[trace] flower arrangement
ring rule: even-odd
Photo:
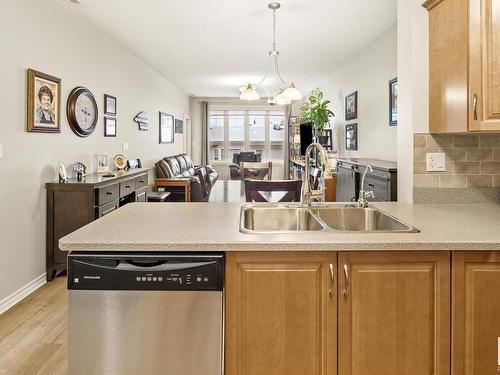
[[[78,180],[82,180],[82,178],[85,178],[87,170],[87,168],[85,164],[81,162],[76,162],[73,166],[73,172],[74,170],[77,174],[77,178]]]

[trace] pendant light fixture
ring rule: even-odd
[[[283,78],[279,70],[279,66],[278,62],[279,52],[277,49],[276,34],[276,10],[281,7],[280,3],[274,2],[267,5],[273,12],[273,44],[272,49],[269,53],[270,59],[270,67],[259,83],[250,83],[240,88],[240,99],[251,101],[260,99],[260,95],[257,89],[259,89],[263,91],[267,97],[267,103],[273,105],[281,105],[290,104],[292,100],[298,100],[303,97],[295,86],[293,82],[287,83]],[[263,85],[268,78],[270,72],[271,72],[275,87],[273,94],[271,95],[267,88]]]

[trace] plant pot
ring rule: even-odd
[[[316,136],[317,140],[317,142],[323,146],[324,147],[328,146],[328,142],[329,138],[327,135],[318,135],[320,136]]]

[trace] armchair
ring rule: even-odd
[[[261,154],[258,154],[252,151],[253,152],[242,152],[233,154],[232,164],[229,165],[231,180],[237,180],[241,178],[241,171],[240,173],[241,162],[261,162]]]

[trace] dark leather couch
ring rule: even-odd
[[[232,164],[229,165],[231,180],[241,179],[240,168],[241,162],[261,162],[261,154],[257,154],[253,151],[249,152],[245,152],[241,151],[243,152],[233,154]]]
[[[190,178],[191,201],[196,202],[206,201],[209,197],[203,197],[200,179],[198,178],[197,169],[203,167],[207,168],[208,177],[207,181],[210,181],[210,188],[214,185],[218,178],[218,174],[214,169],[209,166],[195,166],[193,162],[187,154],[181,154],[177,155],[166,157],[155,163],[156,177],[161,178],[173,179],[178,178]]]

